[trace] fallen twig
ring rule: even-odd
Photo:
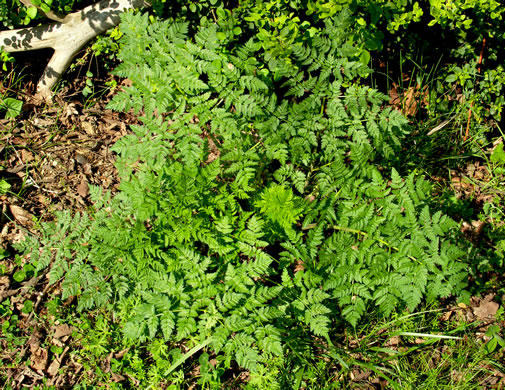
[[[102,0],[102,1],[67,15],[62,20],[61,16],[53,15],[46,15],[57,22],[46,25],[5,31],[0,31],[0,47],[7,52],[19,52],[47,48],[54,48],[54,53],[37,85],[37,91],[40,96],[46,99],[50,98],[52,88],[69,65],[72,59],[82,47],[94,37],[119,24],[121,13],[129,9],[140,8],[149,5],[142,0]]]

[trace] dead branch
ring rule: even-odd
[[[46,99],[50,98],[52,88],[70,64],[72,59],[82,47],[94,37],[119,24],[121,13],[127,10],[149,6],[144,0],[104,0],[76,12],[67,15],[62,19],[58,15],[59,21],[47,25],[0,32],[0,46],[7,52],[18,52],[48,48],[54,49],[54,53],[37,85],[37,91],[40,96]]]

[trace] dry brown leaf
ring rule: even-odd
[[[21,242],[25,240],[25,235],[24,231],[19,228],[16,228],[15,230],[8,235],[8,241],[13,244],[15,244]]]
[[[54,119],[47,119],[38,117],[33,120],[33,125],[39,128],[46,128],[51,126],[55,123]]]
[[[7,276],[0,276],[0,290],[3,290],[7,288],[10,284],[10,278]]]
[[[78,153],[77,152],[75,156],[75,160],[78,164],[83,165],[84,165],[90,162],[88,160],[87,158],[84,154]]]
[[[74,115],[78,115],[78,111],[76,109],[76,105],[73,103],[67,103],[69,104],[65,104],[64,111],[64,117],[68,117]]]
[[[114,358],[116,359],[120,359],[128,352],[130,348],[125,348],[127,349],[124,349],[114,354]]]
[[[34,160],[34,158],[33,154],[29,151],[25,149],[21,149],[20,154],[21,152],[21,156],[23,163],[28,163]]]
[[[30,227],[33,226],[33,215],[28,212],[21,207],[14,205],[9,205],[9,208],[13,216],[17,222],[21,225],[26,227]]]
[[[399,89],[401,89],[398,84],[394,83],[389,92],[390,99],[389,104],[393,106],[397,110],[401,112],[407,116],[414,116],[418,110],[419,102],[425,105],[427,104],[428,92],[426,89],[422,90],[419,85],[409,87],[408,89],[398,92]]]
[[[404,95],[405,102],[403,110],[403,113],[408,116],[414,116],[417,112],[417,107],[416,90],[414,87],[410,87],[403,95]]]
[[[400,336],[394,336],[390,338],[386,344],[386,346],[392,347],[397,346],[400,344],[401,340]]]
[[[81,125],[82,129],[89,135],[91,136],[95,136],[96,134],[96,125],[90,122],[82,122]]]
[[[83,165],[83,169],[84,173],[88,176],[92,176],[93,174],[92,170],[91,169],[91,164],[87,163]]]
[[[440,320],[443,321],[448,321],[451,317],[454,312],[453,310],[448,310],[450,311],[445,312],[442,316]]]
[[[59,339],[60,339],[65,336],[72,334],[75,328],[70,326],[66,324],[61,324],[63,325],[58,325],[53,327],[54,333],[53,337]]]
[[[55,376],[57,374],[61,364],[62,363],[58,360],[60,359],[54,359],[51,363],[47,369],[47,373],[51,376]]]
[[[351,378],[356,382],[358,382],[366,379],[371,375],[371,371],[354,370],[354,371],[350,373],[355,378]]]
[[[65,343],[61,340],[56,338],[52,338],[51,343],[56,346],[58,347],[62,347],[62,349],[65,345]],[[68,339],[68,336],[66,336],[62,338],[64,339]]]
[[[55,356],[55,358],[51,363],[47,369],[47,373],[52,376],[54,377],[58,372],[61,366],[64,357],[67,353],[69,351],[70,347],[66,346],[64,349],[61,353],[61,354]]]
[[[48,357],[48,353],[47,349],[38,347],[40,348],[35,349],[35,347],[32,351],[32,353],[30,359],[31,364],[29,365],[35,370],[44,370],[47,364]]]
[[[476,316],[481,319],[488,319],[494,317],[499,307],[497,303],[492,301],[494,295],[490,294],[485,297],[481,302],[479,306],[475,308],[474,309],[473,311]]]
[[[0,238],[3,238],[7,236],[9,231],[9,223],[5,223],[0,232]],[[5,203],[2,205],[2,209],[1,211],[2,215],[5,215],[6,209],[6,205]],[[8,202],[7,201],[7,199],[5,197],[3,200],[1,196],[0,198],[0,202]]]
[[[303,261],[298,259],[296,262],[295,267],[293,272],[296,274],[296,273],[300,271],[304,271],[305,270],[304,263]]]
[[[111,361],[114,353],[112,352],[110,352],[102,363],[101,365],[103,372],[107,373],[110,372],[111,365]]]
[[[36,197],[37,201],[43,205],[43,206],[47,207],[51,202],[50,198],[41,194],[38,194]]]
[[[120,382],[124,381],[126,378],[124,376],[117,374],[113,372],[112,371],[111,376],[112,381],[117,383]]]
[[[87,181],[85,177],[82,177],[81,180],[80,184],[78,185],[76,189],[78,194],[83,198],[85,198],[89,193],[89,189]]]
[[[25,169],[25,164],[21,163],[23,164],[19,164],[11,168],[6,169],[7,172],[15,174],[18,174]]]
[[[134,84],[133,83],[130,79],[126,78],[127,79],[122,80],[120,84],[120,85],[128,87],[130,87]]]
[[[451,379],[456,383],[460,383],[464,377],[465,374],[461,371],[456,370],[452,370],[451,373]]]
[[[471,223],[474,230],[474,234],[478,236],[479,235],[481,234],[485,225],[485,221],[476,220]]]
[[[19,376],[16,380],[16,381],[19,385],[22,384],[26,377],[30,378],[30,382],[34,382],[38,380],[42,380],[44,377],[43,375],[32,370],[28,367],[25,367],[22,372],[18,374]],[[20,386],[15,388],[21,388],[25,389],[27,387],[23,386],[23,387]]]

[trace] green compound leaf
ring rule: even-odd
[[[431,206],[431,185],[414,173],[404,177],[394,168],[409,130],[407,119],[387,105],[388,97],[359,82],[370,70],[358,59],[364,51],[350,45],[349,10],[326,17],[324,26],[307,42],[285,43],[282,60],[265,45],[272,31],[257,29],[243,45],[227,41],[232,31],[214,23],[201,27],[195,36],[188,35],[189,24],[158,20],[148,15],[126,13],[122,16],[119,61],[115,74],[133,81],[108,104],[110,109],[137,113],[140,121],[114,145],[121,185],[116,195],[104,194],[97,188],[90,189],[94,205],[87,214],[58,213],[54,223],[42,224],[41,238],[29,237],[16,248],[29,254],[39,270],[51,265],[50,282],[62,279],[62,299],[76,297],[79,310],[111,310],[122,328],[125,344],[139,344],[158,340],[164,344],[180,343],[192,349],[166,370],[167,375],[200,350],[207,347],[229,367],[233,362],[256,373],[273,358],[281,360],[292,351],[302,354],[314,338],[329,338],[336,325],[358,326],[365,313],[388,316],[398,310],[415,310],[421,302],[460,293],[467,281],[466,253],[456,244],[457,224]],[[219,22],[232,16],[218,8]]]

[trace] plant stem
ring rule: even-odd
[[[466,141],[468,137],[469,133],[469,130],[471,119],[472,110],[474,102],[473,100],[470,105],[470,107],[468,111],[468,116],[466,130],[465,135],[463,141]],[[484,48],[485,48],[486,38],[484,37],[482,42],[482,46],[479,59],[478,62],[478,66],[477,70],[478,74],[480,73],[483,56]]]
[[[371,237],[368,233],[360,230],[342,226],[333,225],[330,227],[335,230],[347,232],[363,236],[363,237],[370,238],[382,244],[395,251],[399,252],[399,248],[396,247],[386,241],[379,238],[375,238]],[[309,230],[317,226],[316,222],[301,228],[304,230]],[[417,259],[412,256],[407,255],[408,258],[418,263],[421,263]]]

